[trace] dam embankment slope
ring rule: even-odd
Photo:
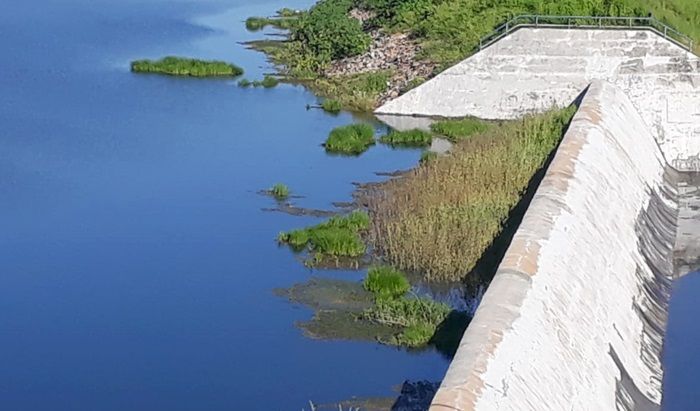
[[[661,354],[673,266],[673,253],[678,219],[677,172],[669,167],[657,141],[633,103],[622,90],[606,81],[594,81],[584,95],[579,109],[561,143],[463,340],[430,410],[515,410],[656,410],[660,408],[662,380]]]

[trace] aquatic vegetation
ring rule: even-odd
[[[449,120],[444,120],[431,124],[431,130],[436,133],[447,138],[450,141],[455,142],[461,139],[469,137],[478,133],[484,132],[489,128],[489,124],[481,120],[474,118],[463,118],[465,119]]]
[[[274,88],[279,84],[279,80],[274,76],[266,75],[263,80],[259,80],[251,81],[247,79],[243,79],[238,82],[238,86],[244,88],[253,87]]]
[[[373,127],[367,124],[353,124],[351,125],[339,127],[331,131],[324,145],[327,152],[354,155],[358,155],[362,153],[375,143],[374,138],[374,131]]]
[[[279,234],[278,241],[289,245],[297,250],[309,249],[314,257],[312,262],[318,262],[327,257],[360,257],[366,253],[366,246],[361,237],[361,233],[365,232],[369,226],[369,215],[363,211],[355,211],[345,216],[335,216],[318,225]]]
[[[243,69],[235,65],[221,61],[210,61],[178,57],[169,56],[158,60],[139,60],[131,62],[131,71],[141,73],[156,73],[179,76],[209,77],[212,76],[228,76],[235,77],[243,74]]]
[[[385,299],[394,299],[404,296],[410,290],[411,286],[404,273],[389,266],[376,266],[370,268],[366,277],[363,283],[364,289],[372,293],[376,298]]]
[[[429,146],[432,142],[432,133],[418,129],[412,129],[414,130],[402,131],[392,130],[386,136],[381,137],[380,141],[386,144],[398,146],[409,146],[414,147]]]
[[[529,116],[521,120],[492,126],[487,131],[458,142],[449,154],[432,161],[423,161],[420,166],[401,178],[388,181],[382,188],[382,194],[370,198],[369,208],[372,215],[371,241],[374,247],[388,262],[397,268],[421,273],[429,280],[461,280],[472,270],[483,253],[501,232],[511,210],[517,205],[536,172],[541,169],[559,142],[576,109],[572,107],[536,116]]]
[[[290,190],[289,189],[286,185],[281,183],[277,183],[271,187],[269,191],[272,196],[276,199],[280,201],[284,200],[288,198],[290,194]]]
[[[341,103],[337,100],[333,99],[325,99],[321,104],[321,108],[325,111],[332,114],[337,114],[341,111],[342,107]]]
[[[400,327],[401,331],[386,343],[411,347],[418,347],[427,344],[435,333],[438,327],[448,316],[452,310],[447,304],[440,303],[428,298],[411,296],[394,299],[376,299],[375,305],[364,312],[364,318],[382,324]]]

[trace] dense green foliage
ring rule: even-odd
[[[372,214],[372,231],[375,249],[397,268],[423,273],[430,280],[460,280],[469,273],[487,248],[501,232],[509,214],[519,201],[533,176],[543,165],[560,140],[576,108],[569,108],[537,116],[526,117],[522,120],[492,126],[486,131],[461,141],[454,146],[450,154],[422,162],[418,168],[402,178],[391,180],[383,186],[383,195],[376,196],[369,206]]]
[[[326,65],[332,60],[339,59],[360,54],[367,50],[371,42],[371,38],[363,30],[359,21],[350,17],[348,13],[353,5],[353,0],[321,0],[307,12],[301,16],[292,28],[291,33],[291,39],[298,42],[303,46],[299,51],[311,59],[313,68],[317,68]]]
[[[326,257],[358,257],[363,256],[367,248],[359,235],[369,228],[369,218],[367,212],[355,211],[345,216],[337,216],[315,226],[279,234],[278,238],[279,242],[288,244],[296,250],[301,250],[308,248],[314,255],[314,261],[320,261]]]
[[[472,118],[463,118],[465,119],[451,120],[443,120],[436,122],[431,125],[431,130],[436,133],[449,139],[450,141],[455,142],[459,140],[487,130],[489,126],[488,123],[478,119]]]
[[[353,124],[351,125],[339,127],[331,131],[325,143],[325,148],[328,152],[352,155],[358,155],[367,150],[370,146],[374,144],[374,131],[373,127],[367,124]]]
[[[203,77],[214,76],[238,76],[243,74],[243,70],[235,65],[221,61],[207,61],[195,59],[168,56],[159,60],[139,60],[131,62],[131,69],[133,72],[146,73],[157,73],[170,75]]]
[[[290,194],[290,190],[289,189],[286,185],[281,183],[277,183],[271,187],[269,191],[272,196],[281,201],[286,199],[288,198]]]
[[[381,137],[380,141],[386,144],[398,146],[409,146],[416,147],[429,146],[432,142],[432,133],[418,129],[414,129],[412,130],[404,131],[392,130],[386,136]]]
[[[410,285],[404,273],[389,266],[377,266],[369,268],[367,276],[363,284],[365,289],[373,294],[378,299],[393,299],[398,298],[406,294],[410,289]]]

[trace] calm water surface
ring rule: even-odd
[[[238,89],[231,80],[197,80],[133,75],[127,70],[130,59],[175,54],[231,60],[243,66],[252,80],[269,70],[262,56],[236,43],[261,36],[244,32],[242,20],[252,14],[269,14],[281,7],[307,7],[310,1],[243,1],[31,0],[6,4],[0,17],[0,125],[0,410],[300,410],[310,400],[323,403],[358,396],[393,395],[392,387],[406,379],[441,379],[448,362],[434,351],[415,354],[371,343],[309,340],[293,324],[309,318],[312,313],[275,296],[271,289],[307,280],[312,274],[357,279],[364,273],[308,271],[284,248],[278,248],[274,240],[279,231],[309,224],[317,220],[260,211],[275,202],[255,192],[282,180],[304,197],[297,205],[327,209],[332,201],[349,200],[353,181],[379,180],[372,172],[414,166],[420,153],[377,146],[359,158],[330,157],[318,146],[332,127],[353,121],[347,113],[336,118],[304,107],[316,98],[301,88],[284,85],[274,90]]]
[[[678,279],[674,285],[673,294],[670,305],[669,322],[664,347],[664,386],[663,411],[688,411],[700,409],[700,392],[697,388],[697,379],[700,368],[700,313],[698,309],[698,295],[700,295],[700,272],[695,272]]]

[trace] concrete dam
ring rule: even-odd
[[[529,113],[568,105],[578,98],[579,107],[461,343],[430,409],[435,411],[454,410],[657,410],[661,408],[663,375],[662,356],[672,280],[700,267],[700,199],[698,187],[700,164],[700,58],[652,29],[587,29],[523,27],[415,89],[377,109],[381,119],[398,128],[425,123],[421,117],[477,117],[489,119],[514,119]]]

